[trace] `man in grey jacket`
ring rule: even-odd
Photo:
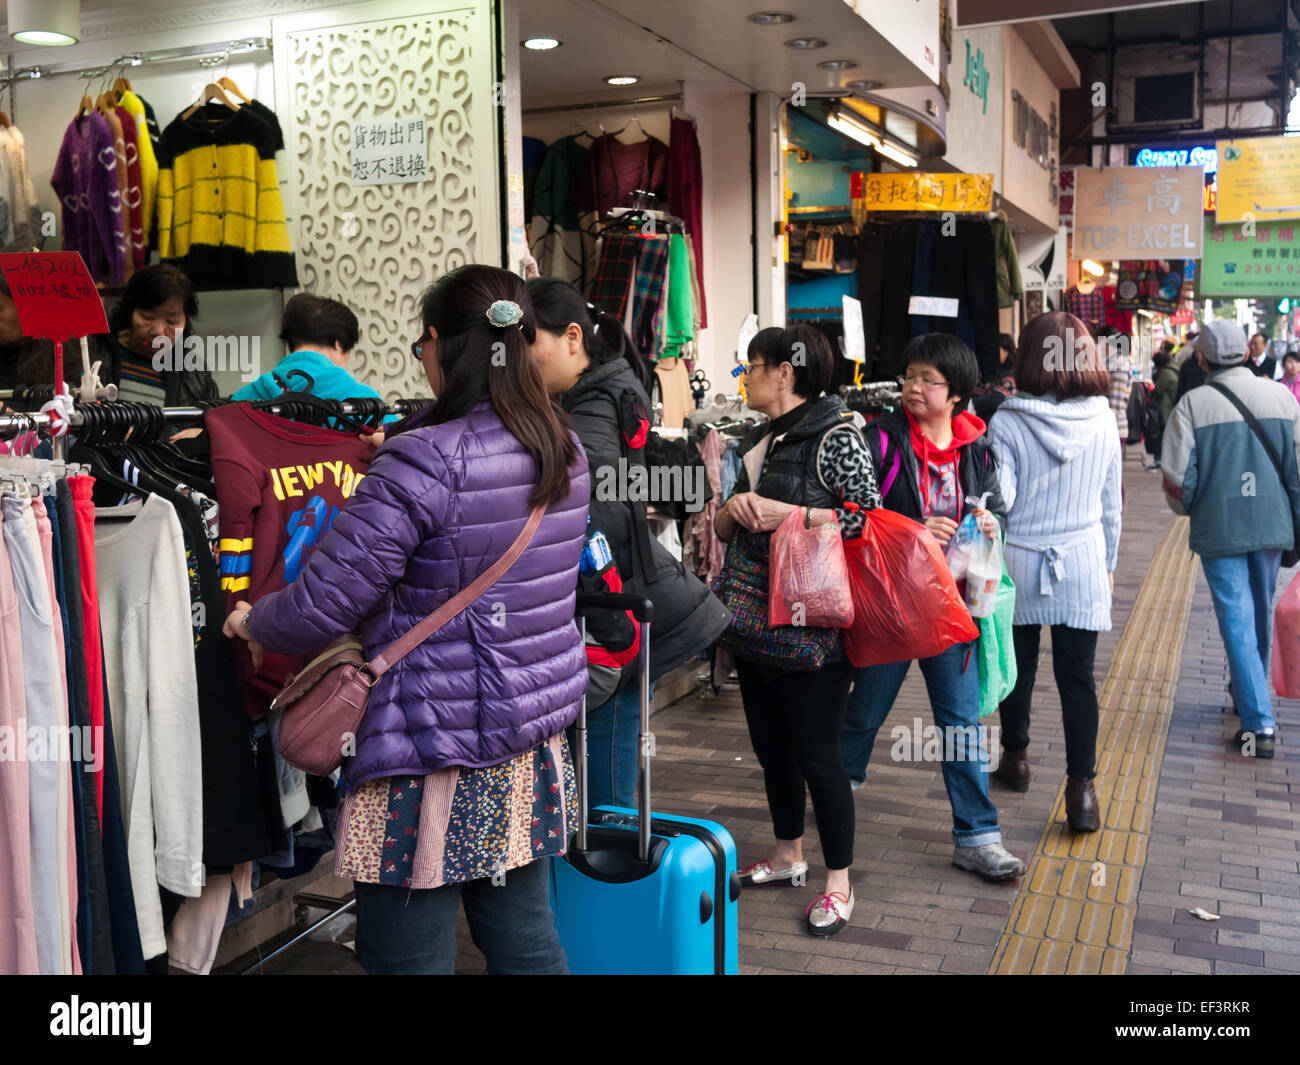
[[[1243,330],[1231,321],[1209,322],[1196,340],[1197,356],[1209,376],[1206,386],[1189,391],[1174,407],[1164,434],[1162,465],[1165,491],[1173,510],[1191,516],[1189,547],[1200,556],[1228,657],[1232,690],[1242,722],[1234,740],[1246,755],[1273,757],[1276,732],[1268,683],[1272,606],[1282,552],[1295,544],[1300,514],[1300,409],[1287,389],[1244,366],[1248,350]],[[1219,386],[1231,393],[1257,420],[1268,445]],[[1269,450],[1280,460],[1280,474]]]

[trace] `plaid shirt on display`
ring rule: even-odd
[[[631,233],[610,233],[603,237],[599,262],[588,298],[603,310],[618,319],[622,319],[626,310],[629,291],[639,252],[638,235]]]
[[[634,339],[639,351],[650,358],[657,358],[662,347],[661,338],[669,255],[669,239],[665,236],[639,238],[641,245],[633,287],[633,310],[635,330]]]
[[[1098,289],[1089,294],[1085,294],[1073,288],[1067,295],[1068,307],[1069,311],[1090,327],[1094,328],[1105,321],[1105,300],[1102,292]]]

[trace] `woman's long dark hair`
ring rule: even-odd
[[[652,388],[653,374],[647,362],[640,354],[619,320],[611,315],[592,308],[572,284],[559,278],[537,278],[528,282],[528,291],[536,313],[536,326],[561,337],[571,323],[576,323],[582,331],[584,347],[594,366],[622,359],[629,364],[642,387],[648,394]]]
[[[426,334],[431,325],[437,332],[438,358],[445,382],[426,424],[440,424],[465,416],[474,404],[488,396],[502,422],[538,464],[538,478],[528,503],[551,506],[567,497],[571,484],[569,470],[577,458],[577,447],[567,415],[548,397],[542,376],[527,347],[535,338],[534,312],[524,281],[508,271],[484,265],[467,265],[448,273],[432,284],[421,297],[421,314]],[[486,317],[489,307],[499,299],[518,303],[524,316],[520,324],[497,329]]]

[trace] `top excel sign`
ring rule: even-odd
[[[1072,259],[1127,259],[1200,258],[1202,249],[1204,171],[1201,165],[1170,167],[1139,167],[1077,168]]]

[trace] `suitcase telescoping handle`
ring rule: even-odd
[[[638,854],[641,861],[647,860],[649,854],[651,815],[650,785],[651,773],[651,752],[649,678],[649,644],[653,605],[650,600],[633,595],[618,593],[578,593],[576,607],[584,647],[586,642],[586,614],[595,610],[630,612],[640,628],[640,648],[637,680],[640,692],[639,774],[638,789]],[[584,692],[577,724],[577,786],[579,801],[579,817],[577,847],[580,853],[586,851],[589,813],[586,696]]]

